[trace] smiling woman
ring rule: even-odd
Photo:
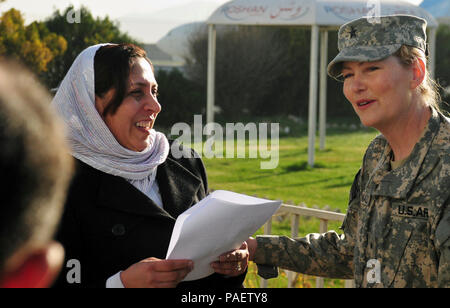
[[[135,151],[144,151],[149,145],[149,136],[153,127],[157,114],[161,111],[161,107],[157,99],[157,85],[154,74],[152,65],[149,59],[145,57],[145,51],[135,48],[130,51],[131,63],[121,68],[121,62],[113,58],[114,50],[109,44],[100,49],[95,58],[94,65],[96,80],[95,93],[96,91],[95,105],[106,124],[118,142],[125,148]],[[118,66],[107,65],[112,59]],[[122,74],[129,75],[128,79],[121,78]],[[126,65],[128,61],[123,61]]]
[[[374,127],[381,131],[387,129],[396,119],[396,117],[408,110],[412,105],[410,100],[404,99],[408,96],[410,77],[408,73],[408,69],[402,66],[398,58],[391,56],[384,60],[372,62],[344,62],[342,69],[342,73],[344,80],[343,92],[348,101],[352,104],[362,123],[366,126]]]
[[[88,47],[77,57],[56,93],[53,104],[67,125],[68,137],[76,163],[76,173],[70,188],[63,217],[57,237],[66,249],[66,260],[78,260],[81,268],[81,277],[75,285],[66,279],[67,273],[63,269],[56,286],[69,287],[175,287],[184,285],[202,287],[238,287],[242,285],[246,272],[248,252],[245,245],[234,254],[240,257],[230,262],[220,262],[214,266],[215,273],[203,279],[182,283],[183,278],[191,271],[194,265],[191,260],[164,260],[177,216],[208,195],[207,175],[201,159],[191,149],[177,147],[189,154],[177,159],[169,151],[170,145],[165,135],[154,130],[153,126],[161,107],[157,99],[157,86],[151,62],[140,47],[129,44],[103,44]]]
[[[379,22],[374,22],[367,18],[361,18],[343,25],[339,30],[338,39],[339,54],[329,63],[328,72],[331,77],[344,80],[343,92],[364,124],[377,129],[382,133],[371,142],[364,156],[361,168],[357,174],[352,185],[347,213],[342,228],[344,235],[338,235],[333,231],[322,234],[310,234],[300,239],[292,239],[285,237],[259,237],[247,240],[251,259],[267,271],[267,265],[283,267],[287,269],[318,276],[355,279],[356,287],[450,287],[450,158],[450,120],[439,112],[426,70],[426,20],[408,15],[379,16]]]

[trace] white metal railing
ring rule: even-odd
[[[328,229],[328,221],[337,221],[341,222],[344,220],[345,214],[305,207],[307,206],[303,203],[298,206],[286,204],[282,204],[278,211],[271,218],[287,214],[291,216],[291,237],[294,238],[298,237],[299,221],[300,216],[313,217],[320,219],[319,233],[325,233]],[[285,270],[288,278],[288,287],[293,288],[298,274],[294,272]],[[269,219],[264,226],[264,235],[271,235],[272,219]],[[316,277],[316,288],[324,288],[324,279],[321,277]],[[354,286],[354,280],[345,280],[345,287],[350,288]],[[267,288],[267,280],[261,278],[260,284],[262,288]]]

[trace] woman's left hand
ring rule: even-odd
[[[246,270],[248,265],[249,256],[248,245],[244,241],[240,248],[223,254],[219,256],[219,261],[214,261],[211,265],[215,272],[221,274],[233,277],[243,274]]]

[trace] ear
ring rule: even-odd
[[[48,243],[48,245],[29,254],[19,266],[11,271],[7,271],[3,276],[0,285],[1,288],[45,288],[50,286],[57,276],[62,266],[64,258],[64,250],[61,244],[54,242]]]
[[[101,117],[103,118],[103,114],[104,110],[106,107],[106,101],[105,96],[101,97],[102,96],[95,95],[95,107]]]
[[[99,95],[95,95],[95,106],[98,112],[103,119],[103,115],[104,111],[110,102],[113,98],[115,94],[115,90],[116,89],[112,88],[107,91],[107,92],[100,96]]]
[[[412,65],[412,79],[410,85],[411,85],[411,89],[414,89],[418,87],[422,83],[425,78],[426,74],[426,66],[424,60],[421,58],[417,58]]]

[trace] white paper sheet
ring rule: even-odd
[[[185,277],[184,281],[196,280],[210,275],[214,272],[210,265],[211,262],[216,261],[221,254],[239,248],[243,242],[256,232],[277,210],[281,206],[281,201],[273,201],[249,196],[228,191],[219,190],[214,192],[180,215],[175,224],[167,254],[165,259],[189,259],[194,261],[194,269]]]

